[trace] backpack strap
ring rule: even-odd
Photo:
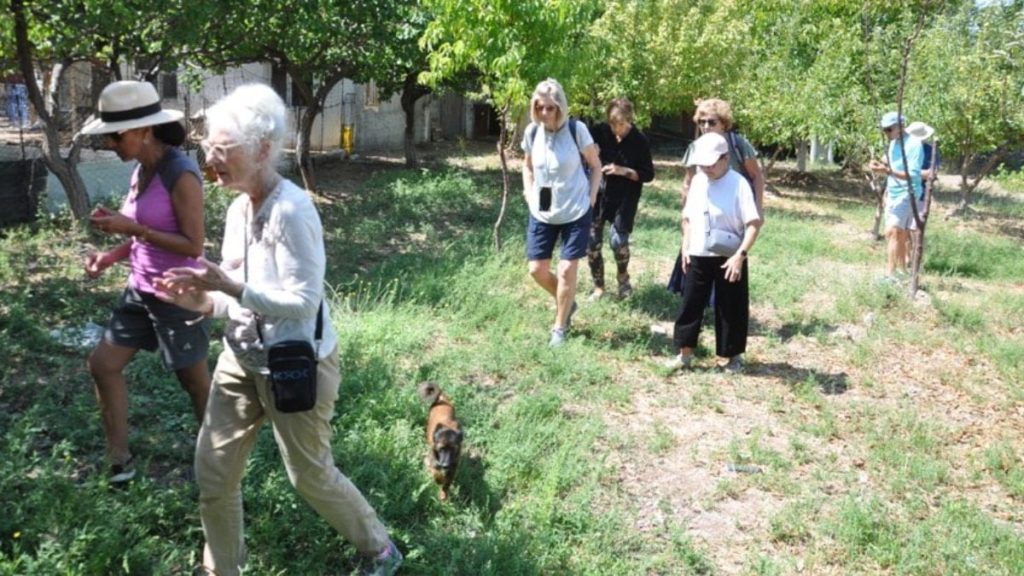
[[[582,157],[582,151],[580,147],[577,139],[577,135],[576,120],[570,116],[568,119],[568,124],[569,130],[573,140],[576,144],[578,150]]]
[[[577,127],[576,125],[578,121],[570,116],[567,122],[569,131],[579,153],[581,160],[581,164],[588,175],[590,169],[582,150],[577,139]],[[526,136],[530,141],[532,146],[536,136],[539,124],[533,121],[526,129]]]
[[[730,146],[730,153],[734,153],[738,159],[738,163],[745,176],[747,176],[744,164],[746,158],[743,150],[739,145],[737,135],[735,130],[730,130],[728,133],[728,142]]]

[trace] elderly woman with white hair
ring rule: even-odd
[[[592,214],[602,176],[598,149],[584,123],[569,118],[567,97],[559,82],[550,78],[538,84],[530,100],[531,125],[525,131],[522,147],[525,153],[523,172],[524,195],[530,212],[527,230],[527,254],[530,274],[539,285],[556,299],[556,314],[549,345],[555,347],[564,344],[576,306],[575,299],[579,260],[587,255]],[[560,237],[562,246],[556,273],[551,271],[551,260],[555,245]],[[589,166],[589,176],[584,166]]]
[[[211,574],[234,576],[241,573],[245,560],[241,479],[262,422],[270,420],[289,478],[301,496],[365,556],[364,574],[392,575],[404,559],[363,494],[335,467],[331,446],[331,422],[341,380],[336,339],[324,293],[325,255],[322,225],[315,206],[306,192],[281,176],[275,168],[286,131],[286,110],[281,98],[268,86],[256,84],[240,87],[210,108],[207,114],[208,138],[201,142],[219,185],[241,192],[228,209],[220,266],[201,259],[202,270],[179,268],[170,270],[159,284],[165,299],[211,316],[227,316],[225,347],[218,360],[205,419],[196,445],[195,471],[200,493],[200,512],[205,539],[203,568]],[[315,395],[303,407],[281,405],[280,372],[270,372],[271,353],[298,340],[314,348]]]

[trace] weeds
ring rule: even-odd
[[[1006,498],[982,505],[964,478],[945,392],[967,390],[1005,423],[1020,423],[1012,409],[1024,371],[1019,319],[1024,310],[1019,244],[968,226],[930,225],[925,281],[932,307],[912,303],[901,289],[875,286],[885,255],[862,231],[871,221],[871,203],[819,194],[793,195],[773,210],[751,258],[751,291],[755,312],[746,375],[731,380],[701,369],[667,377],[657,366],[671,351],[670,340],[649,328],[672,319],[679,301],[662,288],[678,244],[678,169],[668,166],[645,194],[633,241],[634,297],[581,306],[567,345],[555,352],[545,346],[554,308],[526,274],[520,226],[526,215],[521,203],[511,203],[504,251],[495,254],[490,236],[499,188],[497,173],[459,168],[381,171],[353,190],[326,189],[319,203],[326,234],[330,313],[339,334],[343,381],[333,423],[336,463],[365,493],[407,554],[403,573],[448,575],[635,574],[795,573],[1024,574],[1019,505],[1024,496],[1021,442],[1008,434],[973,458],[976,483],[987,483]],[[83,279],[82,255],[103,242],[63,217],[7,231],[0,240],[0,344],[6,355],[0,388],[0,574],[182,574],[196,564],[203,543],[190,464],[196,428],[186,396],[154,355],[140,354],[129,368],[131,441],[140,459],[140,478],[125,491],[110,490],[103,479],[102,433],[82,350],[60,346],[48,335],[51,328],[104,322],[127,274],[119,268],[96,280]],[[251,574],[337,574],[351,571],[355,551],[315,514],[292,490],[268,427],[258,435],[244,482]],[[451,504],[441,504],[423,467],[425,409],[416,396],[416,383],[437,380],[453,400],[468,437]],[[217,257],[224,211],[235,195],[211,186],[207,195],[208,254]],[[723,524],[726,534],[696,530],[701,507],[735,511]],[[642,468],[654,461],[707,474],[682,494],[675,474]],[[712,330],[706,330],[697,352],[703,364],[713,352]],[[727,463],[758,468],[760,473],[724,472]],[[708,426],[694,432],[684,426],[695,417]],[[660,523],[643,516],[653,510],[664,517]],[[582,265],[580,290],[591,284]]]

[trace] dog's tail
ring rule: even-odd
[[[437,401],[441,394],[441,388],[436,384],[426,380],[419,385],[419,394],[424,403],[432,407]]]

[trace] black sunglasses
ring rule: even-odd
[[[719,122],[717,119],[698,119],[698,125],[712,127],[717,126]]]
[[[109,139],[116,143],[120,142],[123,138],[123,134],[118,132],[113,132],[104,135]]]

